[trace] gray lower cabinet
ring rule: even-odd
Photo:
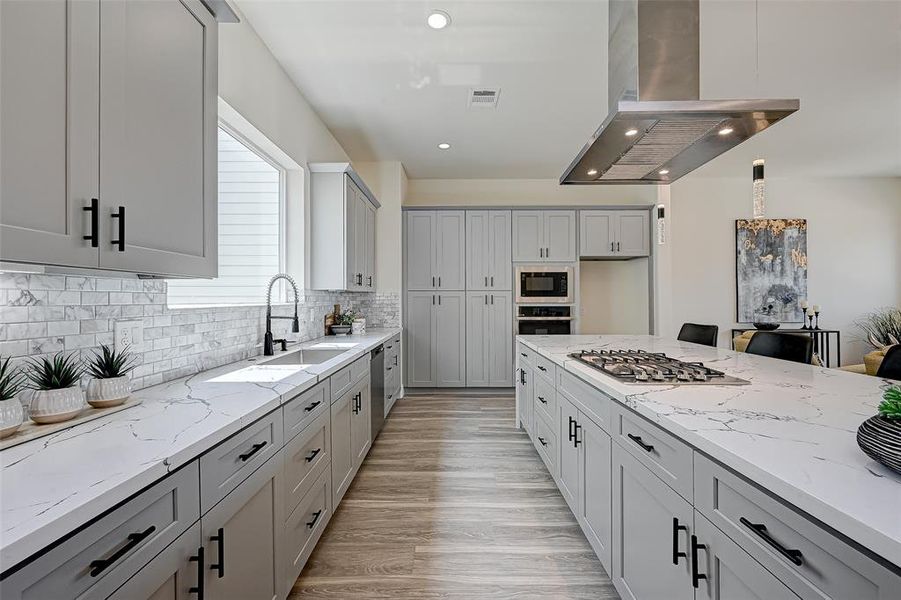
[[[204,554],[206,564],[204,586],[206,598],[244,600],[249,598],[274,599],[279,597],[282,587],[284,562],[279,559],[283,541],[284,525],[284,512],[282,483],[283,455],[279,452],[251,475],[201,518]]]
[[[199,522],[193,525],[175,541],[110,596],[107,600],[185,600],[197,598],[198,580],[204,576],[207,565],[205,552],[202,560],[199,552],[201,536],[201,527]]]
[[[512,294],[508,292],[466,292],[466,384],[470,387],[512,387],[513,369],[512,351],[513,347],[512,316]]]
[[[466,385],[466,292],[437,292],[408,292],[406,313],[407,351],[406,381],[409,387],[461,387]]]
[[[406,339],[406,366],[405,371],[406,385],[410,387],[436,387],[436,357],[433,352],[436,342],[433,324],[433,306],[437,300],[434,292],[416,291],[407,292],[405,331]]]
[[[527,362],[520,360],[516,374],[517,378],[516,393],[517,417],[520,426],[528,432],[532,432],[533,411],[534,373],[531,365]]]
[[[372,379],[368,376],[356,386],[355,400],[356,405],[352,407],[351,413],[352,417],[351,424],[351,447],[354,467],[354,471],[359,468],[368,453],[372,443],[371,430],[371,396],[370,383]]]
[[[332,505],[335,510],[349,487],[354,475],[354,454],[351,441],[356,401],[356,389],[351,389],[331,404],[331,445],[332,455],[331,459],[332,483]]]
[[[331,474],[323,472],[285,522],[285,536],[284,555],[285,569],[284,588],[281,596],[286,598],[332,516]]]
[[[690,554],[689,549],[693,518],[692,506],[658,478],[647,468],[617,444],[612,445],[613,494],[613,549],[611,578],[621,597],[626,600],[652,600],[664,598],[671,600],[694,600],[694,590],[691,584]]]

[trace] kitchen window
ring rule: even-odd
[[[212,280],[198,279],[168,280],[168,306],[259,304],[263,302],[266,286],[272,275],[284,270],[284,240],[285,170],[255,146],[226,125],[220,125],[218,134],[218,278]],[[279,301],[282,296],[280,288],[273,291],[274,300]]]

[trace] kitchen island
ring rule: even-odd
[[[874,594],[854,597],[890,598],[901,583],[901,476],[868,458],[856,445],[856,427],[875,412],[888,381],[651,336],[573,336],[518,336],[517,416],[530,432],[563,493],[579,487],[567,471],[567,452],[573,453],[573,465],[580,465],[575,457],[591,439],[581,422],[597,428],[598,439],[609,439],[612,456],[612,539],[597,538],[595,549],[609,555],[606,565],[624,598],[633,594],[622,570],[629,567],[628,549],[621,547],[629,525],[616,519],[628,519],[628,465],[645,464],[656,477],[648,486],[660,485],[660,497],[675,491],[690,510],[663,545],[705,559],[702,551],[682,543],[685,519],[709,509],[714,523],[750,554],[765,553],[759,561],[802,598],[826,589],[836,598],[868,588]],[[688,362],[699,361],[726,374],[749,381],[750,385],[664,385],[625,383],[569,357],[571,353],[588,349],[629,349],[660,353]],[[832,590],[812,572],[844,581]],[[731,509],[747,511],[734,519],[741,524],[732,533],[729,518]],[[802,553],[790,545],[794,535],[812,549]],[[584,513],[586,499],[573,491],[573,502]],[[792,532],[776,524],[795,520],[800,523]],[[686,565],[697,561],[678,555],[671,564]],[[746,489],[751,501],[735,492]],[[577,514],[585,530],[586,514]],[[805,583],[789,585],[794,576]],[[770,529],[761,525],[766,515]],[[759,518],[749,519],[754,509]]]

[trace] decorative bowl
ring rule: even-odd
[[[770,322],[754,322],[753,325],[756,329],[764,331],[771,331],[779,328],[781,324]]]
[[[7,437],[15,433],[23,423],[25,414],[24,408],[18,398],[13,398],[6,400],[0,401],[0,439]]]
[[[87,389],[87,401],[93,408],[106,408],[123,404],[130,397],[131,385],[128,375],[119,377],[102,379],[91,379],[88,384]]]
[[[331,325],[330,328],[333,335],[348,335],[351,330],[351,325]]]
[[[871,458],[891,469],[901,474],[901,420],[887,418],[880,415],[876,415],[864,421],[859,427],[857,433],[857,442],[862,451]]]
[[[32,391],[29,407],[29,416],[32,421],[41,424],[54,423],[69,420],[78,415],[85,408],[84,392],[78,385],[67,388],[48,390],[36,390]]]

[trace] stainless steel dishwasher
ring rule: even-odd
[[[385,419],[384,409],[385,407],[385,369],[384,362],[385,358],[383,345],[380,345],[371,351],[370,375],[371,381],[370,397],[371,399],[371,436],[373,443],[383,426]]]

